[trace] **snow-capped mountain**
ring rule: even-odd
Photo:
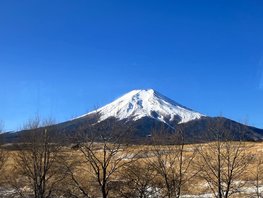
[[[92,114],[97,112],[100,116],[99,121],[100,122],[113,117],[119,120],[124,120],[124,119],[136,121],[142,118],[146,117],[155,119],[167,124],[175,120],[179,123],[184,123],[188,122],[192,120],[199,119],[205,116],[200,113],[194,111],[181,105],[166,97],[151,88],[146,90],[134,90],[129,92],[107,105],[102,107],[97,110],[81,116],[82,117]]]
[[[183,132],[185,141],[189,143],[194,143],[198,142],[211,141],[215,140],[215,132],[220,131],[227,132],[231,135],[233,140],[238,140],[242,137],[243,140],[252,141],[263,141],[263,129],[247,126],[229,119],[222,117],[212,117],[204,115],[179,104],[157,92],[152,89],[148,89],[146,90],[134,90],[117,99],[111,103],[104,106],[95,111],[93,111],[77,118],[51,126],[50,128],[55,130],[57,134],[73,134],[81,132],[96,134],[100,139],[101,134],[114,134],[113,136],[119,133],[128,136],[126,141],[134,143],[144,143],[149,141],[149,137],[156,132],[164,132],[167,134],[172,134],[176,133],[178,128]],[[6,133],[4,138],[8,142],[12,142],[19,141],[19,136],[23,131],[15,133]]]

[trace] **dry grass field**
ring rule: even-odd
[[[108,170],[114,169],[116,165],[114,160],[121,159],[120,164],[118,169],[110,175],[111,186],[111,190],[108,195],[110,197],[125,197],[117,193],[120,189],[124,192],[129,191],[129,188],[139,188],[138,183],[132,183],[128,186],[122,186],[121,182],[127,179],[139,181],[147,185],[163,186],[164,181],[157,166],[159,162],[164,162],[168,172],[168,176],[174,175],[178,176],[178,172],[179,167],[178,160],[178,146],[137,146],[120,147],[118,152],[111,160],[109,164]],[[64,159],[59,162],[63,165],[67,164],[67,167],[72,167],[70,174],[66,174],[63,180],[59,180],[58,188],[69,188],[74,192],[79,191],[79,187],[72,180],[73,177],[84,190],[92,195],[91,197],[100,197],[98,190],[99,187],[96,180],[97,175],[94,171],[91,164],[88,163],[85,155],[78,149],[73,149],[69,147],[65,147],[60,151]],[[183,149],[183,156],[182,160],[183,166],[192,160],[184,174],[183,179],[185,179],[181,187],[180,197],[214,197],[208,182],[202,176],[200,165],[200,154],[197,149],[201,148],[211,156],[217,156],[211,148],[214,143],[209,144],[201,144],[185,145]],[[261,156],[263,156],[263,143],[257,143],[247,142],[242,145],[242,153],[250,157],[246,167],[239,176],[233,179],[232,183],[238,187],[237,192],[230,197],[258,197],[255,191],[263,191],[263,173],[261,170]],[[30,191],[27,181],[22,178],[21,169],[17,164],[16,159],[20,151],[14,150],[7,150],[8,155],[8,159],[4,166],[1,176],[1,186],[0,190],[6,193],[0,196],[7,197],[12,197],[17,187],[25,191]],[[103,159],[103,149],[101,149],[103,145],[97,144],[95,153],[98,158]],[[159,190],[155,188],[154,194],[147,197],[158,197]],[[148,190],[152,191],[151,187],[147,186]],[[128,164],[128,166],[120,166],[123,164]],[[150,167],[156,166],[152,171]],[[60,172],[64,172],[63,167]],[[182,167],[183,173],[185,167]],[[237,143],[232,142],[233,145]]]

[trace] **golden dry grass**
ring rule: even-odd
[[[132,146],[127,148],[122,152],[127,152],[131,154],[138,154],[140,157],[139,162],[143,163],[147,160],[154,160],[154,156],[148,154],[152,152],[156,149],[171,149],[172,146],[159,146],[157,147],[144,145],[137,146]],[[200,177],[196,177],[187,184],[187,188],[183,188],[183,193],[188,194],[193,194],[195,195],[207,193],[208,191],[206,183],[199,178]],[[15,157],[18,151],[12,150],[7,150],[9,157],[7,163],[5,164],[4,171],[1,177],[4,178],[14,178],[17,176],[14,169],[15,163]],[[250,154],[254,156],[259,159],[263,156],[263,142],[259,143],[250,142],[246,142],[246,153]],[[90,167],[85,163],[83,163],[80,168],[76,169],[76,174],[80,180],[84,183],[88,181],[88,180],[92,180],[92,176],[91,176],[89,171]],[[247,170],[242,177],[241,180],[252,181],[254,180],[255,176],[257,161],[253,160],[250,164]],[[83,156],[79,150],[76,150],[66,147],[63,150],[64,154],[70,157],[67,159],[71,160],[73,159],[76,160],[83,161]],[[191,145],[185,145],[185,155],[191,155],[195,149],[202,145],[198,144],[193,144]],[[237,195],[233,197],[247,197],[247,194],[242,194],[242,193]],[[194,167],[191,167],[190,171],[193,171]],[[201,146],[206,146],[208,147],[207,143]],[[144,154],[145,151],[147,151],[148,155]]]

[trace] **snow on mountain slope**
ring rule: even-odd
[[[127,119],[136,121],[144,117],[150,117],[158,120],[167,124],[167,120],[172,121],[179,118],[179,123],[184,123],[192,120],[201,118],[203,115],[199,113],[185,107],[177,103],[155,91],[152,89],[148,89],[146,90],[134,90],[126,94],[107,105],[100,108],[96,111],[100,116],[99,122],[107,119],[111,117],[114,117],[119,120]],[[96,112],[94,111],[80,117],[82,117]]]

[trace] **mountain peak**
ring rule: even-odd
[[[133,90],[123,95],[122,97],[126,95],[130,95],[128,96],[133,95],[139,94],[143,93],[141,94],[155,95],[153,94],[158,93],[153,89],[136,89],[134,90]]]
[[[136,89],[138,90],[133,90],[125,94],[109,104],[102,107],[96,110],[80,117],[95,113],[99,113],[100,117],[99,122],[107,119],[111,117],[115,117],[116,119],[121,120],[126,119],[135,121],[140,119],[144,117],[149,117],[158,120],[167,124],[175,120],[179,123],[184,123],[192,120],[201,118],[203,115],[188,108],[164,96],[158,92],[153,89]]]

